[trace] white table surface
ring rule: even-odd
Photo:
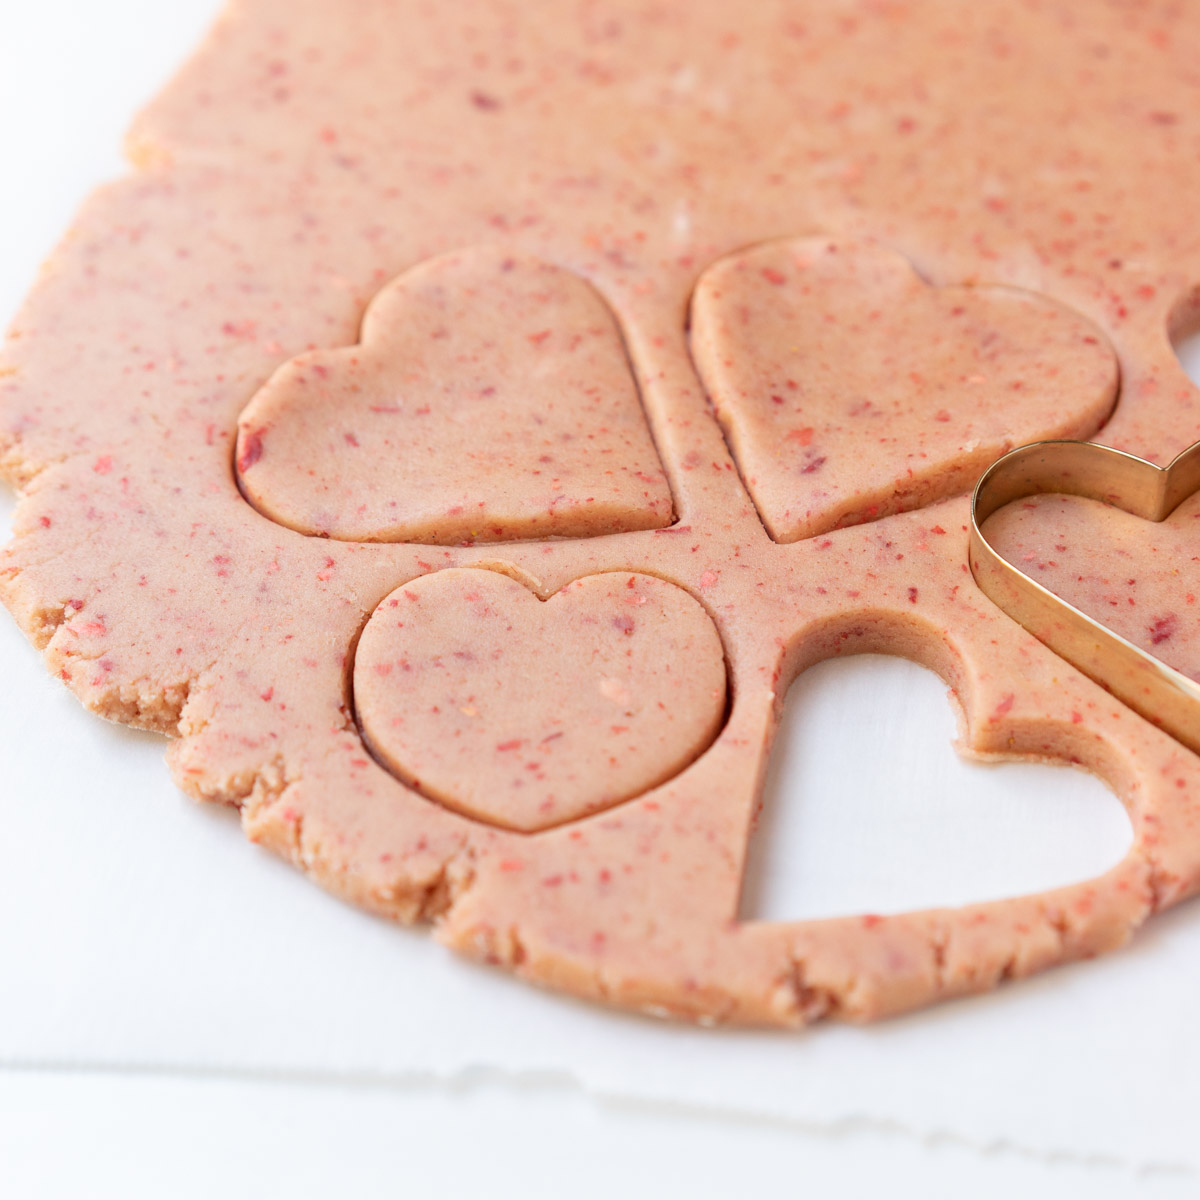
[[[796,1036],[715,1033],[661,1026],[552,997],[453,958],[418,931],[400,930],[341,906],[241,837],[234,817],[187,802],[168,781],[160,739],[104,725],[50,679],[7,617],[0,621],[0,1197],[478,1196],[819,1194],[929,1196],[1200,1195],[1200,1039],[1192,1021],[1200,990],[1200,906],[1194,903],[1154,921],[1127,952],[866,1031],[832,1026]],[[792,695],[747,901],[758,916],[795,917],[951,903],[1043,887],[1096,873],[1122,854],[1130,833],[1120,806],[1100,783],[1062,768],[965,766],[949,749],[954,724],[939,681],[897,660],[865,660],[814,668]],[[35,6],[0,0],[0,320],[7,320],[88,188],[124,170],[116,147],[133,110],[165,80],[215,12],[215,0],[44,0]],[[874,703],[880,732],[870,754],[839,752],[840,712]],[[13,506],[3,490],[0,533]]]

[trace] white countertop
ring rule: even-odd
[[[420,931],[401,930],[348,909],[242,838],[233,814],[200,808],[176,792],[162,763],[162,740],[103,724],[49,677],[6,615],[0,621],[0,1194],[6,1197],[535,1196],[800,1194],[934,1196],[1200,1195],[1200,1040],[1192,1021],[1200,986],[1200,904],[1157,918],[1126,952],[868,1030],[829,1026],[798,1035],[710,1032],[664,1026],[553,997],[450,956]],[[954,724],[939,681],[907,663],[858,661],[814,668],[793,694],[756,865],[755,912],[781,918],[948,903],[1047,886],[1103,870],[1127,845],[1129,829],[1117,802],[1098,782],[1062,768],[966,766],[949,749]],[[0,320],[7,320],[88,188],[124,170],[116,147],[133,110],[163,82],[217,9],[214,0],[45,0],[35,7],[6,0],[0,17]],[[880,733],[869,754],[838,744],[839,713],[874,704]],[[0,488],[0,533],[12,510],[11,494]]]

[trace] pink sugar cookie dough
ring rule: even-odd
[[[401,922],[429,921],[441,942],[540,984],[620,1007],[700,1022],[795,1027],[828,1016],[864,1022],[1122,946],[1148,917],[1200,890],[1200,760],[1048,651],[979,593],[967,567],[968,488],[984,462],[1014,440],[1054,431],[1081,433],[1163,463],[1200,436],[1200,398],[1171,351],[1170,337],[1200,322],[1200,225],[1180,198],[1200,194],[1200,26],[1186,9],[1040,6],[929,0],[855,8],[808,1],[607,3],[334,4],[331,0],[234,0],[194,57],[133,125],[130,174],[92,195],[18,314],[0,361],[0,467],[20,491],[12,542],[0,552],[0,596],[54,673],[98,714],[169,735],[170,773],[191,796],[237,807],[245,831],[343,898]],[[1103,876],[1046,892],[960,908],[795,923],[739,919],[742,876],[770,748],[788,685],[813,662],[868,650],[908,656],[940,673],[960,702],[967,754],[1076,764],[1101,776],[1127,806],[1135,835],[1128,856]],[[471,720],[504,721],[470,691],[454,716],[428,711],[481,679],[538,730],[569,719],[578,757],[556,760],[570,804],[546,826],[490,755],[460,751]],[[597,623],[538,628],[573,597],[649,578],[640,634]],[[512,632],[490,629],[486,664],[459,660],[464,571],[503,593]],[[639,729],[630,773],[603,779],[609,739],[598,717],[629,691],[667,706]],[[1178,612],[1191,569],[1152,555],[1137,564],[1138,590]],[[412,632],[380,624],[407,587],[430,605],[430,623]],[[597,686],[589,662],[616,641],[646,657]],[[796,282],[794,254],[814,244],[857,268],[814,266],[810,292]],[[414,653],[428,665],[418,686],[362,676]],[[881,412],[867,437],[837,414],[850,389]],[[1120,518],[1089,513],[1086,537],[1121,546]],[[777,405],[760,386],[785,370],[798,397]],[[1056,527],[1013,528],[1022,554]]]

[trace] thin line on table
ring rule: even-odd
[[[334,1071],[256,1066],[86,1061],[25,1060],[0,1058],[0,1074],[86,1075],[201,1082],[231,1082],[270,1086],[287,1085],[320,1088],[344,1088],[377,1092],[439,1090],[452,1094],[466,1094],[494,1087],[530,1093],[576,1093],[605,1108],[702,1121],[773,1127],[801,1135],[836,1140],[875,1136],[914,1141],[932,1150],[960,1148],[989,1159],[1011,1156],[1049,1166],[1122,1173],[1141,1179],[1152,1177],[1196,1178],[1200,1172],[1191,1164],[1179,1161],[1125,1159],[1114,1155],[1089,1154],[1068,1148],[1039,1148],[1004,1139],[984,1143],[947,1130],[920,1131],[889,1118],[851,1113],[824,1123],[770,1112],[684,1102],[668,1097],[653,1097],[591,1088],[566,1071],[522,1071],[479,1065],[442,1073],[431,1071],[392,1072]]]

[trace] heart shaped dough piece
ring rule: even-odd
[[[1148,521],[1100,501],[1079,496],[1051,494],[1030,496],[997,510],[983,525],[983,532],[996,551],[1026,575],[1118,635],[1196,681],[1200,679],[1200,499],[1200,492],[1183,501],[1162,523]]]
[[[726,678],[722,645],[709,615],[687,592],[658,578],[621,571],[578,578],[544,602],[519,582],[489,569],[442,570],[408,583],[383,600],[365,626],[357,648],[353,676],[355,703],[362,732],[376,757],[397,776],[426,795],[479,820],[525,832],[549,827],[631,798],[672,777],[704,751],[716,735],[725,712]]]
[[[563,536],[580,537],[670,525],[674,509],[616,321],[597,291],[572,272],[540,260],[478,248],[430,260],[396,279],[378,294],[365,314],[360,345],[303,354],[283,365],[243,410],[239,422],[236,462],[242,492],[263,515],[300,532],[354,541],[402,541],[447,544]]]
[[[789,542],[927,504],[968,490],[985,467],[1015,445],[1039,439],[1088,436],[1098,428],[1113,407],[1118,381],[1118,364],[1104,336],[1083,317],[1043,298],[1010,288],[962,286],[935,288],[925,283],[902,256],[873,243],[804,239],[769,243],[724,259],[703,275],[692,301],[692,343],[695,362],[763,522],[775,541]]]

